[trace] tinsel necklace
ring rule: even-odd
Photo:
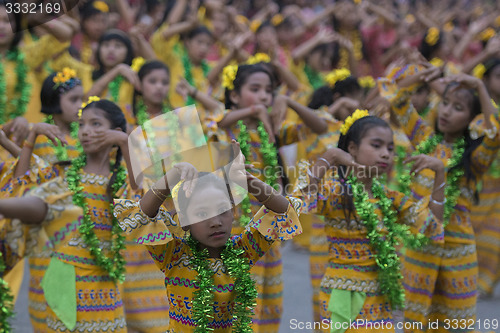
[[[10,293],[10,289],[7,283],[3,278],[3,274],[6,268],[5,263],[3,259],[2,253],[0,251],[0,333],[7,333],[11,331],[11,327],[9,323],[9,318],[13,316],[13,309],[14,307],[12,294]]]
[[[194,87],[196,87],[192,72],[192,63],[186,50],[182,53],[182,63],[184,67],[184,77],[189,84]],[[202,60],[200,64],[204,76],[206,79],[210,71],[210,67],[205,60]],[[188,96],[186,103],[186,105],[191,105],[195,104],[195,100],[190,96]]]
[[[375,177],[372,181],[372,189],[373,197],[378,200],[377,204],[380,209],[383,223],[383,226],[380,225],[380,218],[375,212],[375,204],[371,202],[368,193],[364,190],[364,186],[353,176],[349,176],[347,182],[352,186],[353,199],[357,214],[360,218],[367,231],[367,237],[375,252],[375,260],[379,269],[379,275],[378,279],[380,287],[380,292],[386,295],[393,309],[401,308],[404,306],[405,298],[404,290],[400,282],[402,277],[399,258],[395,248],[398,243],[398,239],[408,232],[408,226],[397,223],[397,215],[395,211],[392,207],[392,200],[387,197],[380,182]],[[386,235],[382,233],[383,228],[384,226],[387,231]]]
[[[306,74],[308,81],[313,88],[315,90],[319,88],[324,85],[324,81],[320,74],[314,70],[307,64],[305,64],[304,67],[304,73]]]
[[[255,283],[250,276],[250,267],[249,260],[244,255],[244,250],[240,248],[235,248],[231,239],[228,239],[221,254],[223,265],[227,270],[229,276],[235,280],[233,290],[236,294],[234,301],[234,305],[232,332],[239,333],[248,333],[253,332],[251,325],[251,319],[255,305],[255,301],[257,294]],[[197,271],[198,275],[193,285],[199,288],[194,291],[192,303],[192,307],[193,319],[196,320],[196,326],[195,333],[204,333],[215,330],[209,325],[213,319],[214,289],[214,273],[210,268],[209,252],[206,248],[200,251],[198,248],[199,243],[192,236],[188,236],[187,243],[193,255],[190,260],[190,265]]]
[[[448,161],[446,180],[445,195],[446,201],[444,205],[443,227],[446,227],[452,214],[455,210],[455,206],[460,195],[460,189],[459,184],[464,172],[463,168],[456,168],[455,166],[459,164],[465,151],[465,140],[463,136],[453,144],[453,150],[451,158]],[[420,143],[412,154],[414,156],[420,154],[428,154],[434,151],[439,143],[441,143],[443,139],[443,135],[437,134]],[[411,195],[410,184],[411,186],[411,176],[408,171],[399,173],[399,191],[408,196]]]
[[[108,258],[100,247],[101,242],[94,232],[94,224],[90,217],[90,210],[83,194],[84,187],[81,184],[81,174],[80,170],[86,165],[86,156],[82,153],[80,156],[73,160],[71,165],[68,170],[66,179],[70,190],[73,194],[72,198],[73,204],[82,208],[83,212],[83,221],[78,227],[82,238],[95,259],[97,265],[108,273],[111,279],[115,282],[123,282],[125,277],[125,261],[121,253],[125,248],[122,230],[116,218],[113,213],[114,208],[113,199],[118,191],[125,183],[127,175],[124,167],[120,165],[117,172],[116,180],[112,185],[113,192],[109,208],[112,219],[111,242],[110,254],[114,257]]]
[[[31,86],[27,81],[28,67],[24,61],[25,57],[24,53],[17,49],[7,51],[6,59],[9,61],[13,61],[16,63],[15,72],[17,80],[14,90],[16,98],[9,98],[11,112],[7,116],[7,87],[4,64],[4,60],[0,58],[0,124],[4,124],[9,120],[24,115],[30,98]]]
[[[121,75],[117,75],[109,84],[109,89],[112,100],[114,103],[118,103],[119,101],[119,96],[121,85],[124,79],[125,78]]]
[[[274,144],[270,142],[268,134],[262,122],[260,120],[257,129],[261,144],[260,151],[263,157],[264,163],[264,174],[266,183],[276,189],[278,185],[276,181],[278,172],[277,161],[277,150]],[[251,138],[246,126],[242,120],[239,120],[237,124],[240,130],[237,140],[239,142],[241,151],[245,159],[245,163],[251,163],[250,156],[251,152],[250,147]],[[251,203],[248,194],[241,203],[242,214],[239,221],[241,226],[245,226],[251,221]]]
[[[58,161],[67,161],[69,160],[69,156],[67,151],[67,147],[65,147],[61,144],[60,140],[56,138],[58,145],[56,145],[52,143],[52,146],[57,157]],[[79,127],[77,122],[71,122],[70,125],[70,134],[71,138],[76,139],[78,138],[78,131]],[[50,125],[55,125],[52,115],[48,115],[45,119],[45,123],[52,124]]]

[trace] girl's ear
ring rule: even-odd
[[[230,92],[230,96],[229,97],[231,102],[235,105],[239,105],[240,97],[240,95],[234,90]]]
[[[354,157],[355,161],[357,159],[358,147],[353,141],[350,141],[348,145],[348,149],[347,149],[350,155]]]

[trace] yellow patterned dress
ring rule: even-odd
[[[342,122],[338,121],[323,108],[317,111],[319,116],[327,122],[328,128],[325,134],[318,135],[313,133],[311,129],[301,122],[294,122],[286,121],[280,129],[280,142],[284,145],[300,142],[299,147],[303,148],[305,157],[310,163],[314,163],[318,157],[331,148],[337,147]],[[325,227],[323,217],[318,215],[305,213],[301,217],[301,221],[304,230],[311,230],[306,234],[308,238],[304,243],[307,244],[310,252],[310,270],[311,282],[313,289],[313,313],[315,322],[320,322],[320,306],[319,302],[320,284],[327,266],[329,256],[327,239],[325,233]],[[298,239],[304,235],[301,235],[296,238]]]
[[[387,323],[392,323],[392,309],[385,295],[379,291],[379,268],[375,260],[376,253],[369,240],[365,226],[355,212],[348,221],[343,204],[343,195],[346,190],[341,182],[334,178],[327,178],[319,192],[315,195],[305,195],[305,210],[325,217],[325,230],[329,248],[329,262],[321,283],[321,290],[319,294],[321,322],[315,329],[328,333],[335,323],[330,321],[332,313],[331,303],[347,304],[345,297],[354,297],[354,293],[365,293],[364,303],[358,304],[360,311],[350,314],[358,324],[350,327],[344,332],[394,332],[394,325],[391,329]],[[425,234],[436,242],[442,241],[443,233],[442,225],[433,217],[428,208],[428,198],[417,202],[412,201],[401,193],[384,188],[384,192],[392,202],[392,207],[397,214],[397,223],[403,223],[410,226],[411,231]],[[383,216],[377,204],[377,199],[369,199],[376,207],[375,212],[382,221]],[[299,188],[303,188],[305,184],[299,183]],[[388,231],[383,227],[383,234]],[[387,324],[381,326],[382,321]]]
[[[500,155],[497,154],[496,158],[487,173],[483,176],[482,183],[482,187],[479,193],[479,203],[472,208],[471,214],[471,218],[476,236],[476,245],[478,260],[478,271],[479,269],[478,284],[479,292],[485,296],[492,296],[495,286],[500,280],[500,197],[499,193],[500,187]],[[471,132],[482,133],[483,129],[484,118],[481,114],[470,126]]]
[[[476,317],[477,284],[478,266],[474,231],[470,218],[471,208],[474,201],[473,194],[476,187],[474,182],[467,183],[464,177],[460,183],[460,194],[455,209],[445,230],[444,245],[430,245],[418,251],[407,249],[404,265],[404,283],[406,291],[406,299],[405,320],[409,322],[421,322],[425,330],[429,321],[439,321],[439,332],[448,332],[452,328],[446,321],[455,319],[473,323]],[[410,98],[413,88],[399,89],[391,82],[386,82],[379,85],[382,94],[388,98],[406,134],[414,147],[434,134],[434,130],[422,120],[410,102]],[[471,157],[471,167],[477,179],[481,178],[491,165],[500,146],[498,135],[492,137],[485,136],[480,146],[473,151]],[[412,189],[413,196],[417,198],[429,197],[432,191],[433,181],[433,171],[424,170],[416,176]],[[442,141],[430,155],[441,159],[446,167],[452,155],[452,145]],[[498,119],[492,118],[492,123],[499,129]]]
[[[174,233],[179,227],[168,212],[161,207],[157,216],[153,218],[147,217],[141,210],[138,202],[127,200],[116,200],[115,214],[119,219],[123,229],[140,243],[146,245],[153,259],[159,268],[165,275],[165,286],[170,305],[170,325],[167,333],[185,333],[194,332],[196,324],[191,311],[193,292],[198,288],[193,280],[197,278],[197,273],[189,264],[192,253],[185,240]],[[290,239],[301,232],[300,222],[298,218],[301,202],[295,198],[289,198],[290,204],[286,214],[276,214],[263,206],[242,233],[231,238],[235,246],[243,248],[252,266],[271,248],[275,241]],[[214,274],[214,301],[213,310],[214,316],[210,326],[214,328],[214,333],[231,332],[235,296],[233,292],[234,288],[234,280],[229,275],[221,259],[210,259],[210,267]]]
[[[48,211],[45,219],[41,226],[32,229],[29,233],[30,246],[27,253],[45,251],[53,258],[43,277],[47,279],[47,275],[59,281],[70,281],[62,284],[58,292],[53,289],[48,293],[41,289],[44,297],[40,303],[33,301],[30,306],[35,307],[41,317],[32,318],[35,332],[69,332],[65,323],[72,323],[66,318],[77,315],[75,330],[87,332],[127,332],[123,303],[118,285],[112,281],[107,272],[98,266],[82,239],[78,228],[83,219],[81,208],[73,204],[72,195],[65,178],[65,171],[60,168],[51,168],[39,171],[45,182],[25,195],[39,197],[47,203]],[[106,256],[110,257],[112,219],[109,209],[110,203],[106,192],[108,177],[83,172],[81,176],[81,183],[96,234],[100,241],[101,247]],[[51,306],[48,306],[46,299],[51,299]]]

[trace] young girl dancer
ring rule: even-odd
[[[118,196],[125,186],[126,172],[121,163],[124,155],[129,167],[126,121],[118,106],[107,100],[94,101],[89,103],[82,111],[79,126],[78,137],[84,153],[72,161],[70,168],[60,166],[38,171],[44,180],[51,179],[29,192],[25,197],[0,200],[0,214],[7,218],[17,218],[35,228],[28,234],[32,245],[28,250],[39,252],[43,250],[51,252],[52,258],[42,281],[43,292],[47,303],[45,315],[42,321],[45,327],[40,330],[62,332],[73,329],[94,332],[110,331],[115,332],[127,332],[121,296],[117,283],[124,278],[124,262],[121,252],[125,246],[121,230],[113,216],[112,198]],[[112,165],[110,159],[110,152],[116,144],[119,148]]]
[[[429,322],[439,321],[439,332],[453,330],[453,326],[447,325],[447,321],[457,320],[464,323],[467,331],[474,330],[477,293],[477,259],[474,233],[470,218],[470,211],[475,198],[476,182],[487,171],[500,147],[500,141],[497,134],[498,120],[485,85],[481,80],[464,74],[443,79],[447,85],[438,110],[438,121],[435,129],[427,125],[420,117],[410,102],[410,97],[418,82],[431,79],[439,71],[433,67],[400,80],[398,84],[401,88],[396,90],[391,83],[380,84],[381,92],[390,98],[392,107],[412,144],[420,153],[439,158],[447,167],[447,176],[441,187],[445,188],[446,200],[441,203],[445,213],[444,218],[445,232],[444,245],[431,244],[419,250],[406,250],[404,281],[407,300],[404,319],[409,322],[420,322],[425,330]],[[428,196],[431,191],[428,186],[432,180],[424,169],[421,173],[417,172],[416,180],[412,185],[413,196],[417,198]],[[481,112],[484,114],[486,135],[476,139],[471,138],[468,128],[471,121]]]
[[[170,304],[170,332],[206,332],[211,329],[215,332],[251,332],[251,315],[256,295],[255,285],[250,276],[249,270],[271,247],[275,241],[290,239],[301,232],[297,209],[301,202],[294,198],[286,199],[268,185],[248,173],[242,176],[242,180],[247,182],[249,192],[265,205],[260,209],[241,234],[231,237],[232,225],[240,217],[234,216],[227,186],[223,179],[209,173],[200,173],[190,164],[183,162],[177,164],[149,190],[139,202],[117,199],[115,215],[120,219],[122,227],[142,244],[146,245],[157,265],[165,273],[165,282]],[[189,235],[183,237],[179,225],[161,205],[170,193],[178,205],[178,212],[184,231],[189,230]],[[196,177],[196,182],[190,182]]]
[[[392,309],[404,306],[404,290],[401,284],[400,264],[395,247],[400,239],[406,240],[408,229],[417,233],[425,233],[437,242],[443,235],[433,217],[442,218],[443,208],[437,204],[443,200],[443,190],[438,186],[444,179],[444,165],[437,159],[422,155],[414,158],[420,168],[431,168],[435,173],[435,191],[429,202],[428,197],[421,202],[414,203],[401,193],[386,189],[377,178],[388,172],[394,156],[393,134],[389,125],[380,118],[369,116],[367,111],[356,110],[342,125],[338,148],[330,149],[318,159],[313,168],[309,172],[309,185],[305,178],[299,184],[299,188],[309,188],[307,204],[310,210],[325,217],[325,231],[328,238],[330,257],[321,285],[320,299],[321,323],[316,328],[328,333],[332,327],[335,332],[357,332],[361,330],[368,332],[394,332],[392,325]],[[322,180],[327,171],[334,166],[336,177]],[[349,325],[349,319],[356,323],[355,327]]]

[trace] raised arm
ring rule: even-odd
[[[36,225],[40,224],[44,221],[47,214],[48,208],[46,203],[41,199],[37,197],[31,196],[25,196],[27,197],[16,198],[12,198],[0,200],[0,215],[4,218],[9,218],[11,219],[16,218],[22,221],[22,223]],[[29,209],[25,208],[29,207]]]

